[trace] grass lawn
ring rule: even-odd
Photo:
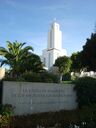
[[[72,81],[62,81],[62,84],[72,84],[74,82]]]

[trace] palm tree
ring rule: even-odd
[[[7,49],[3,47],[0,47],[0,55],[4,57],[3,61],[1,62],[1,66],[5,64],[9,65],[10,66],[11,74],[17,77],[20,75],[20,72],[22,68],[22,66],[24,62],[25,60],[26,62],[26,58],[29,56],[29,52],[30,54],[32,50],[33,52],[33,48],[30,46],[22,47],[27,43],[20,43],[16,41],[12,43],[13,42],[7,41]]]

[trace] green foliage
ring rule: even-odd
[[[95,103],[96,105],[96,79],[95,78],[87,77],[81,77],[83,78],[79,78],[75,83],[76,84],[75,89],[77,93],[77,101],[79,105],[79,107],[88,106],[86,105],[94,104]]]
[[[71,77],[72,82],[73,81],[76,81],[78,78],[74,73]]]
[[[32,72],[38,73],[43,71],[43,65],[39,56],[37,55],[32,53],[30,53],[28,57],[27,56],[22,65],[22,68],[24,71],[23,72],[25,71],[28,72],[29,71],[29,72],[31,71]],[[25,61],[26,60],[26,61]],[[25,70],[24,69],[25,69]]]
[[[24,80],[24,81],[35,82],[40,82],[40,77],[39,73],[27,72],[23,74],[22,77]]]
[[[83,68],[82,59],[82,52],[76,52],[75,54],[74,52],[71,56],[72,63],[71,67],[71,71],[72,71],[76,72],[81,70]]]
[[[83,64],[87,69],[88,70],[96,71],[96,33],[92,33],[91,38],[88,38],[85,45],[84,44],[82,54],[83,60]]]
[[[70,81],[71,80],[71,76],[70,73],[67,73],[63,75],[62,80],[63,81]]]
[[[48,72],[44,72],[40,74],[41,76],[42,83],[44,81],[50,83],[48,82],[52,83],[50,82],[54,83],[58,83],[59,81],[58,75],[53,74]]]
[[[13,109],[12,105],[7,104],[5,105],[1,105],[0,108],[0,114],[5,115],[9,115],[10,117],[13,113],[13,111],[14,107]]]
[[[61,73],[65,74],[68,73],[70,71],[71,63],[72,63],[70,58],[66,56],[62,56],[64,57],[59,57],[55,60],[55,64],[54,65],[58,67],[59,67],[60,74]]]
[[[66,56],[61,56],[63,57],[58,57],[55,61],[54,67],[55,66],[57,66],[59,68],[60,76],[60,82],[62,82],[62,76],[70,71],[71,66],[72,62],[70,58]]]
[[[74,82],[72,81],[63,81],[62,84],[66,85],[71,84]]]
[[[10,117],[9,116],[1,115],[0,116],[0,128],[8,128],[10,125]]]
[[[4,56],[5,58],[6,59],[2,60],[1,65],[6,64],[10,66],[10,69],[8,75],[7,73],[7,78],[11,79],[13,76],[13,79],[19,78],[21,77],[23,73],[28,72],[37,72],[35,73],[42,72],[43,70],[43,66],[39,56],[35,54],[32,53],[33,49],[31,46],[27,46],[25,47],[23,46],[27,43],[20,43],[16,41],[12,43],[8,41],[7,44],[7,49],[6,49],[2,47],[0,47],[0,55]]]
[[[38,82],[51,83],[58,83],[59,82],[59,78],[58,75],[57,75],[47,72],[44,71],[44,72],[37,73],[33,72],[27,72],[23,73],[23,75],[18,78],[10,77],[5,77],[4,80],[7,81],[21,81],[34,82]]]
[[[13,109],[14,109],[11,105],[5,104],[7,105],[1,105],[0,108],[0,128],[9,128],[11,125],[12,121],[12,117]]]
[[[58,76],[47,72],[38,73],[34,73],[28,72],[30,73],[26,73],[21,77],[23,77],[25,81],[35,82],[39,82],[52,83],[58,83]]]
[[[84,120],[91,121],[89,120],[94,120],[96,123],[96,104],[92,104],[88,106],[83,106],[82,109],[81,108],[79,114],[81,119]]]
[[[31,46],[27,46],[25,47],[23,46],[27,43],[20,43],[16,41],[12,43],[13,42],[7,41],[7,48],[5,49],[4,47],[0,47],[0,55],[4,57],[3,61],[1,62],[1,66],[5,64],[9,65],[10,66],[11,76],[12,74],[15,78],[16,77],[20,76],[21,71],[22,71],[21,69],[23,68],[23,64],[25,61],[27,57],[29,57],[30,52],[29,52],[30,50],[33,51],[33,48]],[[23,70],[25,70],[24,68]]]

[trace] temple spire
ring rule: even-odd
[[[43,50],[42,57],[41,59],[43,63],[46,67],[48,69],[50,69],[54,64],[56,59],[61,56],[67,55],[67,53],[65,49],[62,49],[62,31],[60,30],[60,26],[56,21],[55,19],[54,21],[51,25],[48,33],[47,44],[47,48]]]

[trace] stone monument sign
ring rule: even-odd
[[[76,94],[73,89],[74,85],[70,84],[71,85],[66,85],[66,86],[58,84],[50,83],[40,83],[22,82],[12,82],[4,81],[3,86],[3,98],[2,100],[3,104],[13,104],[11,105],[15,107],[14,113],[15,111],[15,115],[19,115],[28,114],[44,112],[55,111],[64,110],[68,110],[75,109],[77,107],[76,98]]]

